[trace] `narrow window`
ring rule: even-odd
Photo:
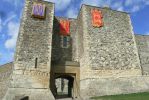
[[[68,36],[61,36],[61,47],[64,48],[68,48],[69,46],[70,41],[70,37]]]
[[[38,58],[36,58],[35,61],[35,68],[37,68]]]
[[[65,35],[63,38],[63,47],[67,47],[67,37]]]

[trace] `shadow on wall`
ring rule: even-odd
[[[61,18],[54,17],[53,28],[52,43],[52,59],[51,66],[52,64],[51,69],[53,72],[55,65],[59,65],[59,64],[63,66],[65,65],[66,61],[72,61],[72,41],[70,35],[68,35],[69,39],[70,39],[69,42],[69,46],[67,48],[63,48],[62,45],[62,36],[64,35],[60,35],[60,20]],[[66,97],[68,97],[68,94],[71,98],[71,95],[70,88],[71,90],[70,81],[71,83],[70,79],[67,78],[60,75],[59,77],[56,77],[57,73],[51,72],[51,76],[50,80],[51,86],[50,85],[51,89],[51,90],[54,96],[58,98],[60,98],[64,96],[65,95],[58,95],[56,89],[56,87],[55,83],[57,78],[66,79],[70,82],[67,83],[69,83],[68,85],[68,89],[67,93],[68,92]],[[61,72],[65,72],[65,67],[62,67]]]
[[[21,99],[19,100],[29,100],[29,97],[27,96]]]
[[[52,59],[53,63],[65,63],[65,61],[72,61],[72,41],[71,36],[68,35],[67,37],[69,37],[68,47],[66,48],[62,48],[62,35],[60,35],[60,23],[58,18],[54,17],[54,22],[52,23],[54,23],[53,27],[54,25],[53,29],[52,44]],[[71,34],[71,31],[70,32]]]

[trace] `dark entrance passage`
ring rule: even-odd
[[[71,76],[73,75],[65,74],[56,74],[55,77],[56,75],[55,80],[55,86],[56,92],[55,97],[58,98],[73,98],[74,86],[74,77]]]
[[[14,96],[16,97],[12,100],[29,100],[29,97],[27,96]]]
[[[51,69],[50,82],[50,88],[53,94],[56,99],[58,98],[62,99],[60,98],[79,98],[80,96],[80,68],[78,64],[77,62],[77,64],[73,62],[69,62],[65,63],[65,65],[53,64],[52,65]]]

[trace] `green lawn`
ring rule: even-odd
[[[143,93],[136,93],[132,94],[120,95],[104,96],[98,97],[93,97],[90,99],[97,100],[149,100],[149,93],[145,93],[147,92]]]

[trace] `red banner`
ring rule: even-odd
[[[70,35],[70,21],[66,20],[60,20],[60,34],[62,35],[66,35],[64,36],[69,35]]]
[[[92,25],[95,27],[102,27],[103,25],[103,20],[102,22],[103,15],[102,17],[102,12],[96,9],[95,9],[91,11],[92,15]]]

